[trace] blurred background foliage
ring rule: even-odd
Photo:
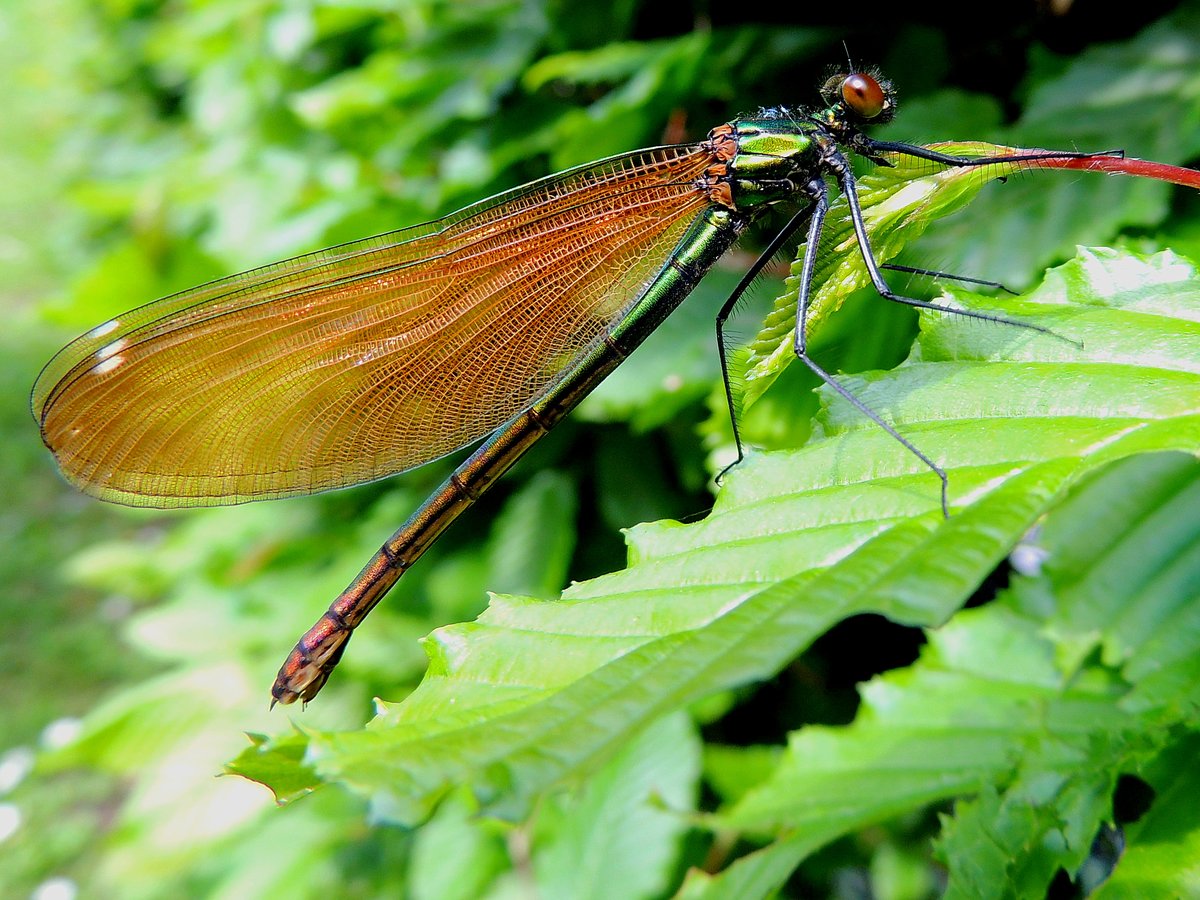
[[[452,796],[432,824],[414,831],[379,823],[356,797],[328,790],[279,811],[258,785],[213,775],[246,744],[243,732],[282,732],[286,718],[267,712],[267,688],[290,644],[446,472],[440,463],[376,485],[314,498],[174,514],[109,508],[71,492],[57,476],[27,412],[27,392],[41,364],[73,334],[135,305],[238,269],[432,218],[514,184],[626,149],[700,137],[712,126],[763,105],[810,103],[824,71],[845,57],[881,65],[901,91],[901,113],[886,135],[903,140],[986,139],[1033,146],[1124,147],[1133,155],[1184,165],[1200,157],[1200,13],[1194,3],[1010,4],[979,20],[938,4],[772,5],[524,0],[348,2],[309,0],[43,0],[0,8],[0,75],[6,87],[0,126],[0,282],[7,326],[0,332],[4,454],[0,458],[0,592],[5,660],[0,688],[0,895],[49,896],[506,896],[555,885],[571,874],[570,843],[530,860],[529,844],[571,817],[551,798],[534,824],[517,829],[469,820],[470,801]],[[371,696],[399,697],[420,679],[426,660],[416,640],[440,624],[473,619],[491,590],[553,597],[565,584],[622,566],[621,528],[660,517],[699,518],[711,503],[712,457],[729,449],[711,337],[712,314],[746,262],[731,258],[655,338],[438,544],[371,619],[319,701],[296,719],[301,727],[356,728],[371,714]],[[1017,180],[923,238],[914,260],[1023,287],[1081,242],[1200,249],[1200,204],[1157,185],[1124,186],[1096,201],[1086,184],[1071,203],[1033,177]],[[706,737],[729,745],[777,743],[801,724],[851,721],[861,680],[915,658],[920,632],[866,617],[842,624],[775,680],[708,710]],[[927,854],[932,815],[840,841],[805,864],[788,889],[807,895],[919,897],[936,890],[938,874]],[[866,298],[829,323],[816,346],[833,371],[891,366],[908,353],[914,318]],[[815,404],[806,375],[791,372],[748,415],[747,434],[757,445],[788,446],[804,440]],[[666,893],[714,848],[696,834],[673,843],[670,858],[639,860],[655,876],[622,887],[629,897]],[[668,721],[663,734],[679,748],[677,807],[689,806],[698,767],[694,733]],[[699,802],[710,807],[722,791],[708,783]]]

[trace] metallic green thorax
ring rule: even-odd
[[[739,209],[769,205],[787,200],[794,202],[796,197],[814,177],[820,177],[827,154],[837,146],[835,138],[820,124],[820,117],[798,119],[788,115],[773,117],[760,117],[737,120],[731,123],[738,152],[728,164],[728,179],[734,204]]]

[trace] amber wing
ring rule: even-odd
[[[155,302],[103,324],[69,345],[48,364],[34,387],[32,403],[43,437],[70,481],[101,499],[139,506],[213,505],[315,492],[369,481],[420,465],[479,439],[535,401],[632,306],[671,254],[687,225],[709,200],[697,184],[713,157],[696,144],[641,151],[570,171],[503,194],[433,223],[336,247],[220,280]]]

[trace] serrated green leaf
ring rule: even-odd
[[[1194,514],[1165,531],[1177,501],[1195,509],[1193,493],[1200,488],[1200,463],[1178,454],[1127,459],[1111,467],[1050,515],[1040,543],[1046,554],[1045,573],[1023,579],[998,605],[962,613],[930,637],[931,644],[914,667],[883,676],[863,688],[863,707],[854,725],[844,728],[809,728],[796,733],[776,773],[717,818],[718,825],[776,832],[781,838],[754,856],[798,863],[804,852],[839,834],[936,800],[979,793],[975,800],[960,802],[939,843],[949,870],[948,897],[1040,897],[1059,868],[1075,874],[1087,856],[1097,829],[1111,814],[1111,794],[1117,778],[1178,741],[1190,747],[1200,715],[1186,700],[1194,694],[1200,649],[1200,622],[1181,626],[1177,615],[1164,614],[1164,597],[1145,589],[1145,579],[1163,569],[1149,542],[1162,535],[1169,546],[1188,548],[1179,564],[1190,565],[1190,594],[1177,597],[1176,606],[1193,610],[1200,604],[1200,535]],[[1109,566],[1117,555],[1126,577],[1106,585],[1112,604],[1131,620],[1149,618],[1137,651],[1121,657],[1081,659],[1066,650],[1089,636],[1094,644],[1121,624],[1094,609],[1093,598],[1078,585]],[[1170,680],[1175,693],[1148,704],[1143,685],[1158,674],[1133,662],[1158,641],[1173,639],[1192,677]],[[754,866],[749,859],[706,885],[706,896],[717,896]],[[1130,494],[1138,495],[1114,515],[1096,517],[1095,511]],[[1080,558],[1087,543],[1101,548],[1089,561]]]
[[[1145,261],[1108,252],[1088,251],[1023,303],[1026,316],[1070,336],[1077,321],[1089,336],[1082,350],[1049,336],[931,316],[920,354],[895,373],[871,379],[870,402],[896,416],[906,434],[946,465],[956,512],[947,522],[938,513],[936,482],[921,464],[868,424],[840,423],[839,434],[796,452],[755,456],[729,475],[711,517],[692,526],[662,523],[631,532],[630,569],[572,587],[558,603],[498,597],[476,623],[439,629],[430,639],[431,667],[424,684],[402,704],[386,706],[364,733],[313,733],[307,759],[323,779],[346,783],[403,817],[422,818],[450,786],[470,782],[488,811],[519,816],[540,789],[607,760],[640,725],[714,691],[768,677],[833,623],[850,614],[872,610],[906,623],[935,625],[945,620],[1061,493],[1092,467],[1136,452],[1200,446],[1200,374],[1171,363],[1199,359],[1194,272],[1169,253]],[[981,786],[984,776],[1016,765],[1011,748],[995,749],[983,738],[966,746],[950,737],[934,756],[961,759],[961,773],[911,784],[885,805],[884,781],[861,802],[830,810],[821,827],[834,828]],[[1026,658],[1024,679],[1010,689],[972,674],[970,714],[998,727],[1025,707],[1022,690],[1046,691],[1048,704],[1062,685],[1046,643],[1019,629],[995,663],[1011,672],[1014,658]],[[781,820],[751,812],[747,799],[730,820],[767,829]],[[1091,715],[1093,697],[1086,685],[1060,714]],[[1138,316],[1169,326],[1141,344]],[[880,733],[877,750],[901,740],[900,733]],[[963,350],[966,360],[945,359],[947,347]],[[934,758],[914,745],[914,764]],[[1085,386],[1097,378],[1106,386],[1100,395]]]
[[[320,781],[310,767],[305,764],[303,757],[308,743],[300,734],[290,740],[281,738],[270,741],[263,735],[249,735],[252,746],[227,766],[227,771],[271,786],[277,802],[286,803],[308,794],[319,785]],[[270,752],[261,754],[257,751],[267,747]]]
[[[1003,794],[960,807],[941,844],[951,875],[949,896],[1010,896],[996,886],[1014,886],[1011,896],[1040,895],[1058,867],[1074,874],[1081,865],[1092,836],[1109,814],[1111,790],[1121,772],[1135,771],[1148,754],[1176,745],[1179,726],[1194,730],[1200,722],[1195,700],[1200,670],[1200,591],[1200,526],[1193,512],[1200,493],[1200,465],[1185,455],[1165,454],[1124,460],[1104,470],[1050,517],[1038,540],[1046,555],[1043,574],[1018,580],[1006,601],[1046,620],[1045,633],[1054,637],[1059,668],[1077,682],[1121,676],[1111,710],[1132,718],[1126,728],[1111,730],[1097,718],[1078,737],[1086,739],[1087,760],[1073,770],[1038,773],[1038,755],[1025,754],[1025,768]],[[1108,646],[1101,657],[1082,655],[1098,644]],[[1175,564],[1164,568],[1161,549],[1176,555]],[[1161,643],[1174,644],[1177,652],[1162,658]]]
[[[952,879],[945,896],[949,898],[1017,898],[1031,896],[1044,889],[1048,877],[1022,879],[1020,872],[1014,870],[1012,862],[1014,853],[1028,853],[1033,843],[1054,837],[1059,823],[1054,810],[1044,804],[1027,801],[1005,801],[989,784],[974,800],[957,803],[954,818],[946,822],[939,844],[941,855],[954,859]]]
[[[1041,540],[1050,555],[1045,563],[1060,611],[1056,629],[1062,640],[1075,639],[1069,650],[1076,662],[1098,649],[1107,665],[1118,666],[1134,687],[1123,702],[1125,708],[1175,719],[1200,716],[1200,612],[1195,605],[1200,581],[1200,522],[1194,513],[1200,500],[1200,472],[1192,459],[1182,455],[1167,454],[1122,462],[1106,470],[1046,526]],[[1042,581],[1021,579],[1014,584],[1014,598],[1028,609],[1046,608],[1046,586]]]
[[[1021,743],[1067,738],[1085,721],[1104,712],[1106,685],[1072,688],[1053,666],[1052,646],[1037,637],[1036,624],[990,610],[961,612],[950,624],[930,636],[931,642],[917,665],[871,682],[862,689],[863,707],[854,725],[844,728],[809,728],[795,734],[776,774],[718,817],[723,826],[754,830],[788,829],[829,838],[871,821],[877,821],[937,800],[973,792],[1017,766]],[[1051,750],[1065,766],[1077,764],[1078,750],[1064,740]]]

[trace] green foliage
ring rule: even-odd
[[[58,340],[151,298],[245,266],[420,221],[543,173],[635,147],[688,138],[759,104],[806,103],[848,30],[748,23],[726,8],[661,21],[653,4],[475,3],[55,3],[0,18],[0,35],[28,35],[1,64],[20,90],[2,136],[22,152],[4,222],[56,265],[5,270],[16,311],[50,279],[67,286],[5,332],[5,466],[4,653],[0,828],[19,812],[20,826],[0,839],[0,894],[24,896],[51,876],[72,878],[85,896],[735,896],[976,896],[1039,896],[1069,875],[1101,897],[1196,894],[1195,766],[1200,648],[1200,470],[1200,280],[1186,258],[1200,251],[1200,205],[1160,184],[1067,171],[1017,173],[1002,185],[956,173],[918,207],[900,188],[937,182],[921,167],[870,173],[863,196],[873,214],[894,213],[875,239],[882,257],[1034,288],[1017,298],[952,291],[944,302],[1043,325],[1059,337],[934,313],[915,318],[860,289],[856,252],[834,221],[818,261],[824,293],[813,352],[856,393],[949,471],[952,518],[943,521],[930,471],[788,361],[795,284],[784,286],[775,310],[749,306],[736,328],[752,341],[740,384],[756,400],[741,422],[757,452],[726,476],[709,516],[711,478],[733,454],[712,345],[712,314],[745,266],[718,271],[652,339],[422,560],[360,631],[323,695],[303,714],[268,712],[266,689],[288,646],[447,471],[444,464],[337,495],[166,516],[100,508],[56,483],[23,406],[38,363]],[[1042,21],[996,22],[996,39],[875,18],[849,49],[880,61],[901,92],[901,114],[881,137],[1090,149],[1123,146],[1133,155],[1193,165],[1200,150],[1200,21],[1194,2],[1144,28],[1098,33],[1072,18],[1073,50]],[[39,726],[75,714],[43,733],[33,774],[13,789]],[[1139,818],[1119,802],[1130,783],[1148,798]],[[1115,869],[1097,834],[1125,841]]]
[[[1034,294],[1013,302],[1023,319],[1084,343],[1081,350],[1054,336],[1021,334],[1000,343],[969,319],[939,315],[923,332],[918,359],[859,387],[873,405],[897,411],[897,422],[946,465],[955,491],[955,516],[940,520],[932,477],[904,451],[849,415],[833,437],[790,453],[756,457],[729,475],[713,513],[701,524],[642,526],[633,533],[627,570],[574,586],[552,603],[497,595],[475,624],[440,628],[426,645],[432,661],[423,684],[399,705],[385,705],[365,732],[307,732],[302,768],[314,781],[344,783],[402,822],[416,824],[453,785],[470,784],[488,811],[523,819],[536,796],[557,782],[593,771],[657,716],[705,696],[769,677],[838,619],[869,611],[918,626],[939,626],[1073,483],[1097,466],[1147,450],[1194,449],[1200,439],[1196,272],[1169,254],[1143,262],[1114,253],[1089,253],[1059,270]],[[847,831],[995,784],[1034,792],[1020,803],[1092,801],[1060,850],[1024,875],[1042,888],[1060,865],[1073,872],[1082,863],[1116,777],[1151,733],[1196,725],[1200,631],[1174,619],[1197,614],[1186,593],[1167,602],[1161,588],[1122,599],[1119,593],[1081,622],[1070,606],[1017,620],[1002,602],[958,617],[930,635],[931,647],[918,664],[864,691],[864,707],[850,730],[801,730],[770,777],[715,820],[738,831],[785,835],[811,849]],[[1171,687],[1140,702],[1140,680],[1119,691],[1115,672],[1056,668],[1057,658],[1108,622],[1115,609],[1135,622],[1162,665],[1161,639],[1178,637],[1167,658],[1183,665],[1144,676]],[[253,777],[298,779],[276,755],[296,761],[296,737],[244,753],[242,762]],[[1105,519],[1144,570],[1125,565],[1121,578],[1137,588],[1164,560],[1122,533],[1150,511]],[[1169,548],[1196,546],[1193,496],[1171,493],[1177,532]],[[1029,842],[1031,829],[1061,832],[1063,812],[1035,810],[1035,821],[1013,820],[1014,840]],[[1127,605],[1138,597],[1151,597],[1162,630]],[[951,873],[972,856],[950,832]],[[1014,872],[979,876],[987,883],[1020,883]],[[1174,583],[1195,585],[1196,569],[1172,573]],[[1072,592],[1050,581],[1043,590],[1068,602]],[[1052,560],[1084,549],[1047,545]],[[1103,538],[1093,515],[1086,546]],[[1129,647],[1127,667],[1136,672],[1140,656]],[[1140,499],[1162,500],[1146,485]]]

